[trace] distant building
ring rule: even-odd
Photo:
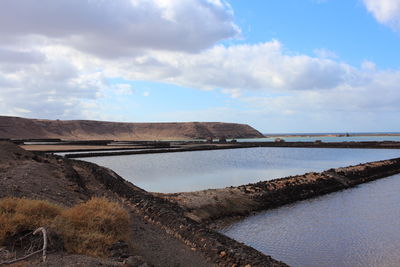
[[[223,144],[227,143],[226,137],[224,136],[223,136],[219,138],[219,143],[225,143]]]

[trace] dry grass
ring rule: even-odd
[[[62,208],[46,201],[15,198],[4,198],[0,200],[0,246],[4,242],[6,237],[22,231],[33,230],[41,226],[50,226],[52,223],[55,217],[61,214]]]
[[[114,243],[120,240],[127,241],[129,230],[129,215],[119,204],[111,202],[103,198],[94,198],[89,201],[71,208],[64,211],[56,219],[53,225],[57,232],[59,232],[63,237],[66,250],[73,253],[86,254],[94,256],[103,256],[107,255],[107,249]]]
[[[87,202],[68,209],[64,209],[58,206],[45,201],[11,198],[0,199],[0,246],[3,243],[6,237],[25,230],[32,230],[43,225],[51,228],[63,238],[66,251],[74,253],[105,257],[108,254],[107,249],[114,243],[120,240],[128,241],[129,235],[129,214],[119,204],[109,201],[103,198],[94,198]]]

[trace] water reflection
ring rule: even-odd
[[[355,188],[286,206],[250,217],[227,228],[221,230],[221,232],[239,241],[247,244],[292,266],[304,266],[311,267],[315,266],[346,267],[358,266],[369,267],[400,266],[400,208],[400,174],[392,177],[361,185]]]
[[[92,162],[111,168],[124,178],[149,191],[162,192],[170,192],[191,191],[210,188],[219,188],[256,182],[262,180],[266,180],[313,171],[321,171],[329,168],[344,166],[378,160],[400,157],[400,150],[347,149],[305,148],[247,148],[245,149],[237,149],[206,151],[186,152],[159,154],[131,155],[90,158],[83,158],[83,160]]]

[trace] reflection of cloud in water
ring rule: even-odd
[[[354,188],[307,200],[287,205],[276,209],[265,211],[249,217],[220,231],[227,235],[275,258],[283,261],[291,266],[328,266],[332,267],[351,266],[366,266],[370,267],[387,266],[399,266],[400,256],[398,252],[400,236],[400,197],[398,193],[400,189],[400,175],[391,177],[360,185]]]
[[[320,171],[334,167],[341,167],[371,161],[400,157],[400,151],[391,150],[356,149],[296,148],[248,148],[239,149],[204,151],[157,154],[132,155],[89,158],[83,159],[112,169],[124,178],[149,191],[162,192],[168,192],[191,191],[210,188],[221,188],[229,186],[245,184],[313,171]]]

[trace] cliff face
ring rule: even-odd
[[[102,139],[113,140],[164,140],[168,139],[173,140],[211,137],[216,138],[223,136],[227,138],[260,138],[264,135],[248,125],[242,124],[214,122],[196,122],[174,123],[128,123],[97,121],[79,120],[68,121],[29,119],[14,117],[0,116],[0,138],[17,138],[21,139],[38,138],[56,138],[74,140],[98,140]]]

